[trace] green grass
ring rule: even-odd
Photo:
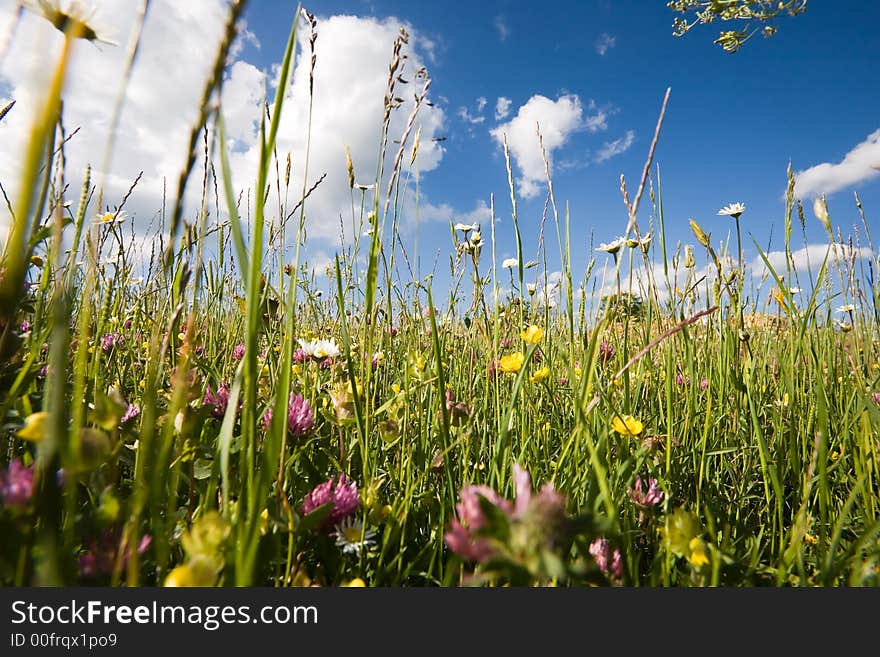
[[[410,256],[392,236],[400,218],[399,193],[411,173],[414,112],[403,135],[389,135],[386,119],[379,145],[374,192],[352,200],[353,223],[373,228],[369,251],[342,250],[328,272],[334,293],[321,296],[300,249],[308,214],[308,189],[300,190],[298,206],[257,202],[247,235],[234,200],[245,181],[233,180],[223,145],[222,109],[212,106],[240,4],[235,4],[191,144],[170,217],[143,272],[120,223],[96,220],[88,175],[76,206],[64,206],[62,161],[42,167],[57,137],[60,86],[69,53],[65,50],[29,140],[13,224],[0,261],[0,464],[1,473],[16,459],[33,471],[33,492],[18,499],[7,491],[0,509],[0,580],[4,585],[93,584],[342,585],[359,579],[371,586],[457,585],[462,583],[669,586],[804,586],[877,585],[880,554],[878,459],[880,364],[875,288],[830,231],[828,255],[810,284],[811,296],[789,293],[801,272],[772,270],[761,290],[732,271],[739,254],[715,253],[697,226],[694,254],[709,267],[705,278],[666,242],[659,169],[652,176],[653,145],[630,214],[629,237],[639,236],[638,207],[645,187],[661,233],[647,248],[622,246],[609,277],[596,274],[603,262],[578,261],[550,185],[550,206],[565,286],[558,309],[527,291],[526,258],[535,258],[540,281],[548,269],[543,226],[533,255],[523,245],[509,160],[510,204],[519,255],[509,293],[501,293],[509,273],[496,270],[494,212],[487,242],[475,248],[452,226],[449,294],[397,273]],[[491,555],[477,563],[455,554],[444,540],[466,485],[483,483],[508,500],[515,499],[514,464],[526,469],[536,490],[549,481],[564,498],[564,511],[546,490],[517,512],[487,495],[478,505]],[[363,550],[347,552],[334,543],[327,520],[332,504],[303,512],[309,491],[341,472],[357,484]],[[291,31],[272,116],[264,117],[255,189],[286,188],[274,145],[294,56],[295,31]],[[598,311],[579,300],[607,286],[640,292],[644,314]],[[211,208],[210,170],[196,171],[196,149],[205,124],[218,126],[220,139],[203,147],[216,163],[227,206]],[[287,400],[299,394],[314,410],[314,424],[305,435],[287,429]],[[293,261],[269,237],[292,209],[298,209]],[[621,573],[602,573],[589,548],[600,537],[620,553]],[[655,479],[664,496],[659,504],[640,508],[629,496],[636,479]],[[330,359],[301,358],[297,340],[331,339],[341,353]],[[183,216],[182,197],[191,177],[202,179],[202,208],[192,223]],[[806,221],[789,185],[785,249],[790,256],[793,214]],[[638,419],[639,435],[622,435],[611,428],[616,415]],[[204,402],[207,387],[227,390],[230,401],[219,411]],[[663,282],[636,276],[639,265],[663,264]],[[540,341],[527,344],[520,334],[532,324],[544,330]],[[524,354],[520,370],[508,370],[513,352]],[[386,154],[387,140],[399,137],[399,151]],[[207,225],[212,210],[225,214],[217,226]],[[466,276],[473,280],[473,293],[461,291]],[[854,303],[852,312],[833,313],[843,303]],[[141,412],[122,423],[132,403]],[[365,255],[364,285],[356,282]]]

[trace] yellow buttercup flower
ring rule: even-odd
[[[545,381],[549,377],[550,373],[550,367],[544,367],[534,372],[530,377],[529,375],[529,382],[535,384],[539,384]]]
[[[696,568],[700,568],[709,563],[709,560],[705,550],[705,545],[701,538],[695,536],[689,543],[688,545],[690,552],[688,559],[692,566]]]
[[[815,545],[818,543],[818,539],[814,536],[808,533],[807,532],[804,536],[804,542],[810,545]]]
[[[535,325],[530,325],[525,331],[521,332],[521,339],[528,344],[538,344],[543,340],[544,334],[543,329]]]
[[[644,427],[642,422],[630,415],[626,415],[622,416],[616,415],[611,422],[611,428],[619,434],[624,435],[637,436],[642,433]]]
[[[360,578],[355,578],[348,582],[343,585],[345,587],[366,587],[364,580]]]
[[[525,360],[524,356],[522,352],[515,352],[501,357],[500,362],[500,369],[505,372],[512,373],[519,372]]]
[[[17,433],[18,436],[30,442],[37,443],[45,439],[49,429],[48,424],[49,413],[45,412],[38,412],[30,415],[25,419],[25,424]]]

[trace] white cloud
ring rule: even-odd
[[[350,148],[357,183],[369,184],[374,182],[384,107],[383,103],[393,42],[403,25],[410,34],[404,71],[397,71],[409,84],[399,84],[395,94],[404,99],[403,105],[393,111],[389,130],[385,180],[378,190],[382,195],[381,209],[393,157],[399,146],[393,140],[400,139],[414,105],[413,94],[421,88],[421,81],[413,76],[422,65],[420,50],[422,39],[414,29],[393,18],[382,20],[349,16],[318,17],[315,80],[308,176],[309,186],[326,171],[327,177],[306,202],[308,239],[334,240],[339,237],[341,216],[344,227],[351,225],[351,200],[346,168],[346,145]],[[291,198],[297,198],[302,187],[308,131],[308,100],[309,57],[298,57],[279,130],[277,149],[282,162],[289,151],[292,157]],[[422,105],[416,120],[416,128],[421,127],[416,168],[423,172],[436,168],[443,156],[443,147],[433,140],[444,125],[444,111],[439,107]],[[251,185],[259,148],[256,140],[252,140],[247,151],[233,156],[236,170],[248,172],[249,177],[236,176],[236,187]],[[407,144],[404,161],[408,166],[411,144]],[[309,38],[305,29],[300,32],[302,43]],[[253,107],[255,119],[260,108]],[[253,85],[252,75],[245,86]]]
[[[510,112],[510,108],[512,103],[511,99],[504,97],[499,97],[496,102],[495,113],[495,119],[498,121],[502,120],[508,116]]]
[[[226,17],[225,4],[217,0],[195,0],[185,3],[168,0],[154,0],[144,25],[140,50],[128,87],[127,99],[120,120],[112,163],[113,175],[106,178],[105,204],[116,205],[141,170],[145,172],[127,207],[130,215],[149,218],[161,209],[163,176],[167,176],[169,197],[174,193],[177,178],[185,160],[190,127],[197,117],[199,100],[216,54]],[[75,42],[64,91],[64,122],[68,132],[81,128],[65,148],[71,195],[75,200],[87,163],[93,166],[92,182],[98,182],[110,122],[123,71],[126,45],[135,22],[137,4],[126,0],[106,0],[99,5],[93,18],[120,46]],[[49,73],[58,57],[64,37],[43,18],[25,10],[0,67],[0,86],[17,104],[0,124],[0,179],[14,199],[20,177],[18,154],[22,151],[34,117],[42,103]],[[11,2],[0,8],[0,25],[10,25]]]
[[[464,121],[472,125],[476,125],[484,123],[485,117],[482,113],[485,108],[488,100],[482,96],[476,99],[476,110],[474,114],[471,114],[469,109],[463,106],[458,109],[457,115]]]
[[[583,128],[583,108],[578,95],[568,94],[555,101],[541,95],[534,95],[520,108],[514,118],[490,131],[492,135],[501,145],[506,134],[509,149],[521,174],[518,182],[520,194],[525,198],[535,197],[540,191],[542,183],[545,179],[545,167],[537,132],[539,126],[548,160],[552,164],[553,151],[562,147],[576,131]]]
[[[595,157],[595,162],[600,163],[625,152],[631,147],[635,139],[635,134],[633,130],[628,130],[624,136],[610,142],[605,142]]]
[[[510,36],[511,30],[504,15],[496,15],[493,21],[493,24],[501,41],[505,41]]]
[[[825,162],[796,173],[795,195],[801,198],[809,196],[815,197],[824,194],[831,194],[847,187],[853,186],[865,181],[880,177],[880,128],[850,150],[841,161],[835,164]]]
[[[827,254],[829,258],[828,263],[830,267],[839,260],[852,261],[863,259],[871,259],[874,255],[869,247],[853,247],[843,244],[836,243],[832,245],[826,244],[810,244],[792,252],[790,258],[790,262],[792,269],[798,272],[817,271],[821,266]],[[787,269],[786,264],[787,257],[785,251],[771,251],[765,254],[769,263],[779,276],[784,276]],[[769,276],[769,272],[759,255],[751,261],[749,267],[755,277]]]
[[[169,200],[174,196],[177,178],[185,160],[187,139],[198,112],[198,104],[222,35],[228,6],[224,0],[152,1],[123,111],[104,202],[114,205],[142,169],[145,174],[126,207],[141,232],[161,208],[164,177]],[[373,183],[392,45],[403,23],[397,20],[336,16],[318,19],[317,57],[308,180],[309,186],[326,171],[328,176],[306,203],[308,240],[338,238],[340,214],[350,226],[351,200],[345,164],[345,146],[351,149],[358,183]],[[124,62],[124,48],[77,42],[65,90],[65,127],[82,129],[65,148],[71,189],[77,191],[86,163],[91,163],[96,181]],[[62,36],[44,20],[26,11],[0,67],[0,99],[16,98],[16,106],[0,124],[0,182],[13,193],[20,175],[16,164],[32,119],[40,103],[50,65],[59,54]],[[225,75],[222,109],[231,142],[230,156],[236,191],[253,186],[256,171],[258,127],[264,90],[271,101],[278,72],[277,62],[268,74],[247,61],[231,59]],[[292,158],[290,206],[297,200],[302,187],[308,124],[308,59],[300,51],[280,125],[277,147],[282,177],[288,151]],[[430,54],[435,46],[407,25],[410,37],[402,76],[410,82],[398,85],[396,92],[405,102],[393,112],[388,137],[388,159],[392,158],[414,104],[413,93],[422,86],[413,74],[422,64],[421,52]],[[433,140],[445,121],[442,108],[422,106],[415,126],[422,128],[416,165],[422,172],[434,169],[443,157],[443,147]],[[95,16],[117,42],[126,44],[135,21],[136,4],[126,0],[104,0]],[[197,167],[189,184],[188,197],[198,203],[201,177]],[[0,32],[9,24],[12,7],[0,4]],[[244,42],[257,46],[254,35],[246,33],[232,52],[242,54]],[[273,44],[270,56],[280,61],[284,45]],[[308,28],[300,29],[300,48],[308,37]],[[408,143],[403,161],[408,164],[412,145]],[[380,190],[384,194],[390,164]]]
[[[602,33],[597,39],[594,44],[596,51],[600,56],[604,56],[608,50],[616,46],[616,37],[606,33]]]

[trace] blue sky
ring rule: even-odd
[[[666,86],[673,88],[657,156],[663,175],[662,188],[670,241],[693,242],[687,219],[694,218],[717,240],[725,237],[733,222],[715,213],[730,201],[746,203],[743,225],[762,245],[781,246],[787,164],[799,171],[824,163],[836,163],[880,127],[880,85],[876,85],[876,62],[880,60],[880,4],[855,0],[828,2],[813,0],[804,16],[777,21],[779,32],[769,40],[756,35],[738,54],[729,54],[713,43],[721,24],[701,26],[682,38],[672,36],[673,13],[661,0],[632,0],[531,3],[509,1],[470,3],[455,11],[447,3],[375,2],[324,2],[310,8],[319,18],[336,14],[399,18],[434,43],[434,61],[427,61],[433,80],[432,92],[446,110],[444,153],[438,168],[425,174],[421,185],[433,203],[445,202],[462,211],[494,192],[497,214],[510,226],[506,173],[499,145],[489,132],[498,124],[493,114],[498,97],[510,98],[512,115],[536,93],[552,99],[575,93],[585,107],[591,101],[607,113],[607,128],[598,132],[574,131],[553,154],[556,202],[570,204],[573,243],[584,257],[593,230],[596,242],[609,241],[624,230],[627,216],[618,191],[620,173],[626,174],[631,195],[636,187]],[[859,191],[871,226],[877,226],[880,175],[843,187],[828,196],[833,221],[847,236],[858,219],[851,192]],[[271,58],[285,38],[288,25],[278,19],[278,3],[258,2],[249,9],[248,24],[262,42],[258,55]],[[526,247],[532,246],[546,196],[543,189],[535,198],[518,200]],[[635,134],[629,150],[602,162],[594,161],[605,143],[624,138],[630,130]],[[822,243],[825,233],[806,202],[808,241]],[[486,99],[482,123],[472,124],[457,115],[462,106],[475,118],[479,96]],[[646,197],[639,221],[646,228],[652,213]],[[504,255],[512,255],[512,239],[502,239]],[[596,44],[603,38],[612,45],[601,55]],[[803,245],[796,232],[795,247]]]
[[[880,206],[880,159],[880,94],[875,65],[880,59],[880,2],[811,0],[805,15],[778,20],[779,33],[768,40],[758,36],[733,56],[712,43],[722,25],[701,26],[682,38],[672,36],[673,13],[663,0],[593,0],[535,3],[504,1],[459,4],[392,1],[339,0],[308,6],[318,19],[316,92],[308,184],[325,170],[330,175],[308,202],[309,256],[316,265],[328,263],[339,246],[339,224],[351,225],[343,148],[350,145],[359,182],[371,182],[387,66],[399,24],[410,30],[410,64],[423,63],[430,71],[433,109],[421,111],[419,250],[424,276],[437,258],[436,286],[449,282],[450,222],[478,220],[488,238],[485,204],[495,196],[499,261],[515,254],[507,179],[499,137],[509,134],[526,261],[534,257],[546,190],[535,156],[534,120],[540,121],[550,153],[557,204],[570,207],[574,276],[582,276],[591,257],[608,258],[589,249],[622,234],[628,218],[619,193],[619,174],[626,174],[631,196],[636,190],[665,89],[673,89],[656,158],[661,167],[668,242],[695,243],[687,224],[692,217],[719,243],[732,230],[732,221],[715,213],[727,203],[744,202],[747,260],[756,257],[747,233],[772,250],[781,249],[787,164],[802,173],[798,185],[807,213],[807,244],[817,247],[828,241],[812,210],[813,197],[827,192],[833,225],[849,237],[859,220],[852,198],[857,189],[876,239]],[[176,179],[200,93],[223,27],[225,0],[153,1],[150,7],[107,182],[109,199],[121,197],[139,171],[145,172],[128,205],[137,234],[150,246],[144,227],[156,218],[163,178]],[[248,30],[227,71],[222,108],[231,134],[236,188],[243,189],[252,181],[260,100],[283,53],[296,3],[288,1],[252,1],[245,15]],[[68,150],[70,169],[97,167],[123,62],[121,47],[84,45],[77,52],[65,93],[65,122],[83,128]],[[0,181],[14,187],[17,140],[23,135],[58,38],[38,17],[25,15],[0,66],[0,102],[15,98],[18,104],[0,126]],[[307,59],[300,58],[279,136],[279,152],[291,151],[297,188],[304,169]],[[134,26],[134,5],[127,0],[95,0],[95,19],[122,45]],[[409,248],[414,247],[414,208],[410,200],[401,234]],[[547,223],[549,270],[558,269],[555,231]],[[6,35],[14,1],[0,0],[0,35]],[[644,233],[654,217],[646,194],[638,219]],[[408,112],[406,105],[392,123],[392,138],[400,134]],[[797,229],[793,247],[805,246]]]

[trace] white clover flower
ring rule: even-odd
[[[745,211],[746,207],[743,203],[736,202],[728,205],[719,210],[717,214],[721,216],[731,216],[737,219]]]

